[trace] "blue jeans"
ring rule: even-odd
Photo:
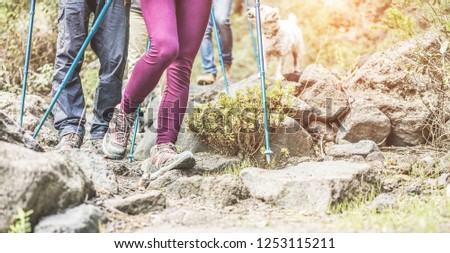
[[[228,65],[232,65],[232,49],[233,45],[232,32],[230,22],[230,16],[232,4],[233,0],[213,0],[213,8],[215,16],[216,22],[220,37],[220,41],[222,52],[224,64]],[[205,73],[211,73],[216,74],[217,72],[216,66],[214,63],[214,49],[212,39],[213,22],[211,17],[210,17],[202,42],[200,49],[203,71]]]
[[[92,139],[101,139],[106,132],[115,106],[120,103],[121,95],[122,80],[127,56],[129,20],[129,7],[124,5],[124,0],[113,0],[113,1],[91,42],[91,47],[100,60],[99,78],[94,99],[94,116],[90,131]],[[90,13],[95,13],[96,18],[104,5],[105,0],[59,0],[58,25],[58,36],[54,75],[52,82],[52,90],[54,95],[62,82],[87,36],[88,30]],[[58,130],[61,137],[70,133],[75,133],[84,139],[86,118],[85,107],[85,101],[79,73],[82,66],[83,59],[81,59],[71,78],[60,95],[52,111],[54,116],[54,127]]]

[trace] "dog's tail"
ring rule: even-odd
[[[288,20],[293,23],[297,24],[297,20],[298,21],[296,16],[294,14],[290,13],[288,16]]]

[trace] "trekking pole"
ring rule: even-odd
[[[260,0],[255,0],[255,7],[256,25],[258,38],[259,58],[259,62],[260,76],[261,84],[262,98],[264,117],[264,124],[265,142],[265,146],[266,150],[265,151],[267,161],[270,165],[270,157],[273,152],[271,151],[270,146],[269,136],[268,129],[268,116],[266,96],[265,84],[265,80],[264,57],[263,51],[262,34],[261,28],[260,11]]]
[[[96,19],[90,31],[82,45],[72,64],[69,69],[68,72],[62,82],[54,96],[49,106],[40,122],[35,131],[32,138],[36,138],[40,130],[58,99],[61,93],[65,87],[72,76],[76,68],[78,63],[83,56],[86,49],[99,27],[107,11],[112,4],[113,0],[106,0],[105,4],[102,9],[99,15]]]
[[[223,54],[221,45],[220,40],[220,38],[216,22],[213,8],[211,8],[211,17],[213,24],[215,36],[216,37],[219,54],[219,57],[223,75],[224,77],[224,81],[226,89],[226,93],[229,95],[228,81],[225,69],[223,58]]]
[[[27,87],[27,81],[29,65],[31,51],[32,37],[34,19],[35,7],[35,0],[31,0],[30,7],[29,25],[26,52],[24,67],[24,74],[22,88],[20,114],[19,125],[21,129],[23,125],[23,118],[25,103],[25,99]]]
[[[251,38],[253,49],[255,56],[256,61],[258,70],[259,72],[258,50],[257,52],[255,37],[254,39],[254,37],[253,26],[251,20],[248,18],[247,17],[250,32],[251,36]],[[248,4],[248,0],[245,0],[245,4],[246,12],[247,14],[249,9]]]
[[[134,123],[134,127],[132,140],[130,150],[128,157],[129,159],[129,163],[131,163],[134,159],[134,148],[136,140],[139,122],[141,110],[141,104],[140,104],[137,109],[136,112],[136,118]]]
[[[141,104],[140,104],[137,109],[136,114],[136,118],[134,123],[134,127],[132,140],[130,150],[128,157],[129,159],[129,163],[131,163],[134,159],[134,148],[136,140],[138,128],[140,115],[141,111]],[[147,43],[147,49],[145,50],[149,51],[150,47],[150,38]]]

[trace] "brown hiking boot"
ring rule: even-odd
[[[205,73],[197,78],[197,84],[202,85],[208,85],[214,83],[216,78],[216,75],[212,73]]]
[[[78,149],[81,147],[82,143],[83,142],[81,137],[75,133],[70,133],[65,135],[61,138],[61,139],[59,143],[55,148],[57,150],[63,150]]]
[[[224,69],[225,67],[225,71],[227,78],[227,80],[230,80],[231,78],[231,65],[225,64]],[[219,81],[223,81],[224,79],[223,73],[224,72],[220,71],[220,76],[218,78]]]
[[[116,159],[123,159],[125,156],[128,141],[130,133],[134,123],[136,113],[135,112],[127,114],[123,112],[119,104],[115,107],[113,116],[109,124],[108,130],[103,139],[102,146],[105,158]]]

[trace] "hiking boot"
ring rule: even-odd
[[[104,153],[105,158],[116,159],[123,159],[125,156],[129,136],[132,129],[135,118],[135,112],[128,114],[124,113],[119,104],[115,107],[113,116],[109,124],[108,130],[103,139],[102,145],[102,149]]]
[[[78,149],[81,147],[82,143],[82,138],[78,135],[75,133],[70,133],[65,135],[61,138],[61,139],[59,143],[55,148],[57,150],[63,150]]]
[[[208,85],[214,83],[216,78],[216,75],[212,73],[205,73],[197,78],[197,83],[200,85]]]
[[[154,180],[166,172],[170,170],[177,169],[192,169],[195,165],[195,160],[192,153],[190,151],[186,151],[179,153],[176,149],[175,145],[171,143],[166,143],[153,146],[150,152],[150,180]]]
[[[228,80],[231,79],[231,65],[225,64],[225,69],[226,75]]]

